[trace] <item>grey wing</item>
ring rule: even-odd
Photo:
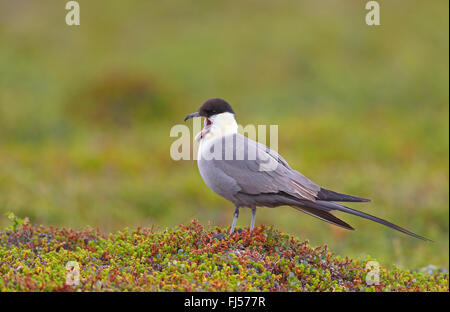
[[[249,139],[239,134],[233,136],[233,143],[229,142],[223,143],[223,158],[220,160],[213,160],[215,167],[219,169],[225,174],[233,178],[240,187],[240,193],[252,195],[285,193],[297,198],[306,200],[315,201],[316,197],[320,190],[319,186],[298,172],[290,168],[286,161],[277,153],[268,147],[262,144]],[[233,149],[233,157],[227,160],[226,151],[226,150]]]
[[[331,211],[336,210],[355,215],[379,223],[406,234],[424,240],[428,239],[387,221],[354,209],[338,204],[333,201],[370,201],[363,198],[339,193],[322,188],[298,172],[290,168],[286,161],[277,153],[266,146],[251,140],[239,134],[234,135],[235,145],[233,158],[229,160],[215,160],[215,166],[228,176],[233,179],[240,190],[235,193],[236,204],[249,207],[262,206],[274,207],[282,205],[290,205],[308,214],[335,225],[352,230],[352,227],[332,214]],[[241,157],[236,156],[240,153]]]

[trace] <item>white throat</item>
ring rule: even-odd
[[[227,112],[223,113],[211,116],[209,119],[211,121],[211,125],[208,132],[199,140],[201,145],[206,142],[210,142],[218,138],[232,134],[238,133],[238,126],[234,114]]]

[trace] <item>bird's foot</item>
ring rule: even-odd
[[[223,232],[224,233],[219,233],[212,236],[212,239],[216,239],[221,240],[225,238],[226,235],[227,237],[227,233]]]
[[[219,233],[212,236],[212,239],[216,239],[221,240],[228,236],[230,236],[236,233],[240,234],[243,230],[239,228],[240,229],[236,229],[233,233],[228,234],[225,232]]]

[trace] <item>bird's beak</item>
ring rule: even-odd
[[[186,121],[191,118],[196,117],[200,117],[200,114],[197,112],[190,114],[185,117],[184,121]]]

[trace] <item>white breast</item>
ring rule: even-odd
[[[209,118],[212,124],[209,132],[200,139],[199,150],[199,160],[201,157],[202,153],[204,153],[206,149],[210,148],[213,143],[218,139],[220,139],[225,136],[231,135],[237,133],[238,129],[237,123],[233,114],[227,112],[212,116]]]
[[[210,131],[204,136],[200,140],[198,155],[198,167],[205,184],[217,194],[231,201],[235,199],[231,196],[240,189],[239,188],[234,180],[214,165],[214,161],[220,161],[222,154],[220,151],[219,160],[211,161],[212,154],[211,151],[212,147],[217,144],[222,144],[222,138],[235,134],[237,131],[238,127],[233,114],[229,113],[223,113],[211,117],[210,119],[212,123]]]

